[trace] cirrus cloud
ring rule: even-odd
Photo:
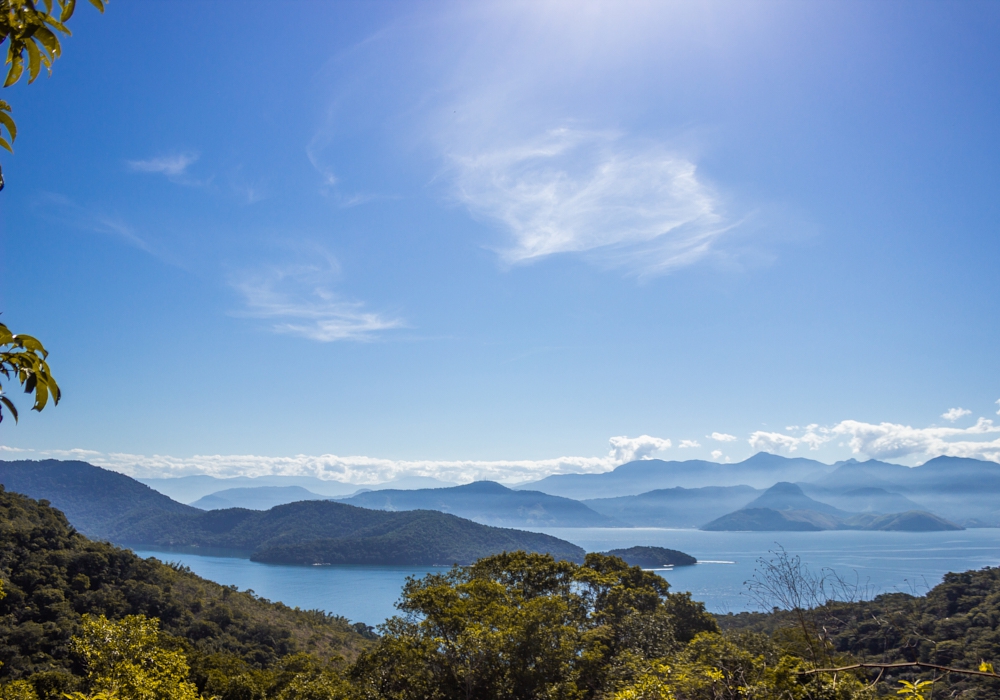
[[[473,214],[500,224],[510,237],[510,245],[499,250],[502,258],[508,264],[525,263],[556,254],[587,254],[606,263],[634,268],[645,274],[666,272],[692,263],[703,257],[726,228],[718,197],[698,175],[694,163],[655,144],[629,146],[616,134],[560,128],[528,141],[482,151],[451,155],[455,174],[455,195]]]

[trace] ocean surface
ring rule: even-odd
[[[695,599],[704,601],[710,611],[721,613],[757,609],[747,594],[744,582],[752,578],[759,559],[780,546],[814,570],[827,568],[875,593],[899,591],[920,595],[941,581],[944,573],[1000,565],[1000,529],[973,529],[955,532],[910,533],[843,531],[787,533],[732,533],[650,528],[552,528],[538,530],[570,541],[592,552],[641,545],[655,545],[681,550],[698,558],[698,565],[657,572],[669,581],[673,591],[690,591]],[[201,577],[244,590],[251,589],[259,596],[295,607],[324,610],[375,626],[395,613],[394,605],[407,576],[420,576],[445,569],[433,567],[357,566],[289,566],[254,563],[231,552],[137,548],[138,555],[186,565]]]

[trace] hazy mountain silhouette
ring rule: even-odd
[[[0,462],[0,482],[9,490],[47,501],[64,512],[72,525],[86,535],[126,545],[221,547],[251,552],[256,560],[283,563],[429,564],[469,563],[480,557],[516,549],[549,553],[561,558],[582,560],[584,550],[563,540],[543,534],[491,527],[452,515],[426,510],[395,513],[366,509],[331,501],[302,501],[259,511],[240,508],[206,511],[178,503],[127,476],[81,462],[44,461],[40,462]]]
[[[448,488],[409,490],[386,490],[370,491],[339,500],[356,506],[392,511],[424,509],[446,512],[486,524],[507,527],[579,527],[614,526],[622,524],[612,517],[602,514],[575,500],[546,494],[538,491],[513,490],[495,482],[482,481]]]
[[[848,513],[828,504],[818,501],[807,496],[797,484],[785,482],[779,482],[767,490],[761,495],[744,506],[745,509],[770,509],[778,511],[812,511],[836,517],[846,517]]]
[[[322,497],[345,497],[362,491],[388,488],[403,489],[448,487],[456,484],[429,477],[416,476],[404,477],[383,483],[362,485],[306,476],[271,475],[255,477],[229,477],[223,478],[204,475],[189,475],[189,476],[166,478],[143,478],[138,481],[177,501],[184,503],[191,503],[201,498],[221,491],[236,488],[283,487],[298,486]]]
[[[634,461],[621,465],[612,471],[599,474],[575,474],[555,475],[533,482],[521,484],[516,487],[577,499],[589,499],[636,495],[654,490],[678,487],[691,488],[746,485],[756,488],[767,488],[779,481],[815,481],[835,468],[817,461],[803,458],[792,458],[761,452],[739,463],[723,464],[701,460],[667,461],[655,459]]]
[[[701,529],[718,531],[823,530],[850,529],[923,531],[946,530],[957,530],[962,528],[934,514],[923,511],[911,511],[881,515],[874,513],[859,514],[846,512],[807,496],[799,485],[783,482],[777,484],[749,503],[746,507],[720,517],[704,525]]]
[[[190,504],[193,507],[205,510],[216,510],[228,508],[244,508],[254,510],[267,510],[275,506],[305,500],[329,500],[329,497],[319,495],[299,486],[260,486],[249,488],[236,488],[219,491],[205,496]]]
[[[688,489],[680,487],[656,490],[633,496],[591,499],[581,502],[598,512],[634,527],[696,528],[703,523],[743,507],[762,492],[757,489],[742,485],[721,487],[717,486]]]

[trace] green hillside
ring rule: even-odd
[[[245,551],[257,561],[302,564],[325,563],[364,564],[437,564],[468,563],[485,556],[518,549],[551,554],[558,558],[581,562],[585,553],[581,548],[554,537],[530,532],[492,527],[440,512],[424,511],[386,512],[327,501],[303,501],[277,506],[265,511],[234,508],[206,511],[177,503],[126,476],[84,463],[51,461],[0,463],[0,483],[34,498],[48,498],[85,535],[127,545],[222,547]]]
[[[307,501],[282,505],[263,512],[240,509],[217,510],[195,515],[161,513],[123,525],[114,535],[115,540],[127,544],[182,545],[225,547],[252,552],[252,559],[263,562],[293,564],[335,563],[342,564],[437,564],[470,563],[479,558],[504,551],[520,550],[549,553],[559,558],[582,562],[585,552],[577,546],[548,535],[481,525],[455,516],[433,511],[383,512],[327,501]]]
[[[39,461],[22,460],[18,461],[0,461],[0,482],[7,490],[28,495],[36,499],[46,499],[62,511],[76,528],[92,538],[111,539],[120,522],[149,516],[154,513],[197,514],[198,510],[178,502],[125,475],[80,461],[43,460]]]
[[[302,611],[204,580],[186,570],[165,565],[153,559],[144,560],[129,551],[85,538],[70,526],[63,514],[49,505],[0,488],[0,575],[6,595],[0,602],[0,680],[33,677],[36,688],[49,688],[56,697],[60,691],[75,689],[77,681],[71,674],[80,672],[68,647],[70,637],[79,632],[83,613],[102,614],[114,620],[133,613],[159,618],[165,634],[181,639],[192,660],[229,657],[256,668],[269,668],[292,654],[306,652],[321,659],[354,658],[369,641],[344,619],[313,611]]]
[[[671,566],[688,566],[697,564],[697,559],[683,552],[667,548],[651,546],[634,546],[630,548],[610,550],[607,555],[617,557],[621,559],[631,566],[638,566],[644,568],[658,568]]]
[[[469,564],[480,558],[501,552],[519,550],[548,553],[562,559],[582,562],[585,550],[569,543],[547,535],[479,525],[464,519],[434,511],[406,511],[344,537],[321,539],[292,544],[264,544],[251,556],[256,561],[292,564],[391,564],[408,565],[431,564]]]

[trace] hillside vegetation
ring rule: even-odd
[[[83,614],[104,615],[115,620],[131,614],[159,618],[164,633],[179,639],[197,665],[211,657],[258,669],[270,668],[292,654],[306,652],[318,659],[354,658],[369,641],[343,618],[293,609],[204,580],[183,569],[140,558],[129,551],[85,538],[71,527],[63,514],[42,501],[38,502],[0,488],[0,576],[6,596],[0,600],[0,679],[32,678],[36,687],[55,698],[62,691],[79,688],[79,663],[70,652],[70,638],[80,632]]]
[[[837,653],[847,654],[860,661],[892,663],[917,661],[974,670],[985,660],[1000,668],[1000,593],[1000,567],[961,573],[950,573],[924,596],[895,593],[880,595],[869,601],[855,602],[830,602],[807,611],[805,620],[809,627],[828,642]],[[715,616],[721,627],[730,632],[761,632],[784,638],[802,627],[803,619],[796,611],[785,610],[768,613],[744,613]],[[959,697],[971,700],[990,700],[1000,697],[1000,680],[945,675],[936,685],[934,697]],[[886,672],[887,680],[911,676],[913,669],[891,669]],[[932,678],[941,674],[923,673],[923,678]]]

